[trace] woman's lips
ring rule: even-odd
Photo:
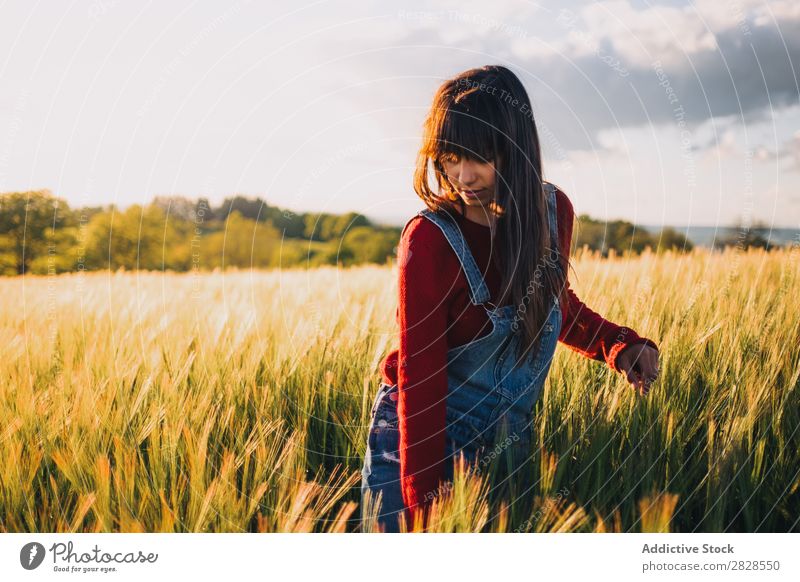
[[[471,198],[475,198],[479,196],[486,191],[484,190],[486,189],[481,189],[477,190],[464,190],[460,191],[466,196]]]

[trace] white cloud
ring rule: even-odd
[[[634,7],[630,0],[613,0],[608,2],[593,2],[574,10],[561,8],[550,17],[560,26],[554,28],[562,36],[549,43],[525,42],[516,47],[515,54],[521,57],[560,55],[567,58],[575,58],[595,53],[597,47],[610,46],[628,67],[649,68],[657,58],[667,67],[684,66],[693,55],[718,51],[717,34],[737,30],[744,36],[751,34],[753,26],[760,27],[800,20],[800,3],[795,0],[725,0],[697,0],[681,6],[653,4],[643,8]]]

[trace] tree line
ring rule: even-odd
[[[606,256],[612,248],[618,255],[625,250],[637,255],[649,247],[657,252],[669,249],[680,252],[690,252],[694,246],[685,235],[670,227],[665,227],[657,233],[653,233],[624,220],[606,221],[598,221],[584,214],[578,217],[576,230],[580,231],[572,237],[579,247],[586,246]],[[769,242],[769,226],[757,220],[752,226],[735,226],[721,229],[720,235],[714,238],[713,249],[720,250],[729,247],[736,247],[744,250],[748,248],[763,248],[768,250],[777,246]]]
[[[123,210],[113,205],[73,209],[63,200],[45,190],[0,194],[0,275],[38,274],[107,269],[187,271],[234,267],[251,268],[332,265],[346,266],[363,263],[383,263],[393,256],[400,233],[400,228],[374,225],[364,216],[357,214],[296,213],[271,206],[260,200],[236,196],[213,208],[206,199],[192,200],[181,197],[158,197],[146,205],[133,205]]]
[[[74,209],[47,190],[0,194],[0,275],[39,274],[108,269],[185,271],[235,268],[257,268],[331,265],[347,266],[368,263],[384,264],[394,258],[401,229],[374,224],[361,214],[298,213],[272,206],[259,198],[231,197],[214,207],[204,198],[194,200],[183,197],[157,197],[147,205],[133,205],[123,210],[112,205]],[[610,250],[640,252],[644,249],[690,251],[693,245],[681,234],[668,227],[654,236],[626,221],[602,222],[581,214],[574,233],[573,248],[587,247],[605,254]]]

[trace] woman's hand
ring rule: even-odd
[[[616,362],[616,366],[626,374],[627,379],[641,395],[646,395],[650,388],[650,384],[658,377],[658,358],[659,352],[651,346],[645,343],[639,343],[627,347],[622,350],[617,357]]]

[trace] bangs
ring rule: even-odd
[[[430,156],[436,161],[446,154],[454,154],[460,157],[484,162],[497,159],[500,141],[496,123],[492,121],[493,115],[481,98],[472,103],[454,103],[443,112],[439,126],[432,139]]]

